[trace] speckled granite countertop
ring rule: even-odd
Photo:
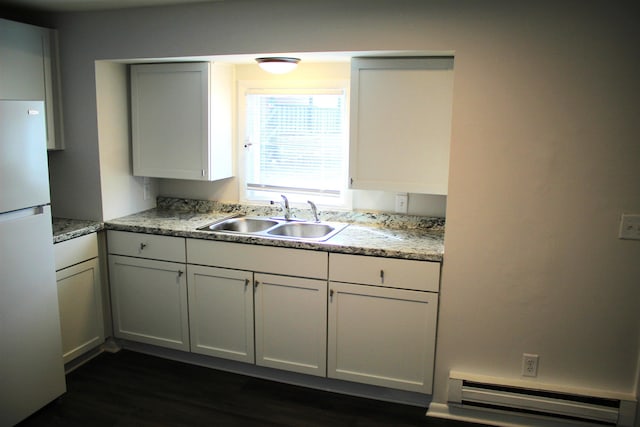
[[[158,208],[104,222],[105,229],[213,240],[325,251],[329,252],[442,262],[444,252],[444,219],[375,213],[345,212],[322,212],[320,217],[322,221],[349,222],[349,226],[327,241],[321,242],[214,233],[196,229],[208,224],[237,214],[256,215],[277,215],[281,213],[268,206],[246,206],[180,199],[158,198]],[[299,218],[308,218],[309,211],[293,209],[293,215]]]
[[[52,218],[53,232],[53,244],[58,243],[102,230],[103,228],[103,223],[98,221],[83,220],[79,220],[63,218]]]

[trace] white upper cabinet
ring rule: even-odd
[[[0,19],[0,99],[27,100],[43,100],[45,104],[47,135],[47,149],[64,149],[63,136],[61,100],[57,56],[57,31],[3,19]]]
[[[446,195],[448,186],[449,154],[451,126],[453,79],[453,57],[420,57],[416,58],[353,58],[351,73],[350,168],[350,188],[357,189],[391,191]]]
[[[203,62],[199,63],[172,63],[131,65],[131,91],[133,162],[133,175],[140,176],[211,181],[232,177],[232,116],[233,66],[228,64]]]

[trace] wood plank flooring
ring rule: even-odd
[[[177,362],[130,351],[123,350],[115,354],[104,353],[67,375],[67,393],[21,423],[20,427],[39,426],[55,427],[60,426],[142,426],[319,426],[354,426],[395,426],[466,427],[478,425],[461,422],[426,418],[424,408],[388,403],[299,387]]]

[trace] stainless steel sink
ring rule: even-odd
[[[208,226],[207,228],[212,231],[227,231],[243,233],[252,233],[266,230],[278,224],[278,221],[265,218],[237,217],[225,220]]]
[[[254,217],[241,216],[226,219],[198,228],[198,230],[212,232],[288,239],[312,241],[323,241],[327,240],[348,226],[348,224],[341,223],[315,222],[300,220],[286,220],[278,218]]]
[[[301,223],[295,222],[293,223],[289,223],[281,224],[267,231],[268,234],[278,236],[293,237],[305,239],[312,239],[324,237],[335,231],[335,227],[327,224],[317,223]]]

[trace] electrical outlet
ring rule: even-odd
[[[402,213],[406,214],[408,211],[408,194],[406,193],[397,193],[395,197],[395,212],[398,213]]]
[[[619,236],[620,239],[631,239],[640,240],[640,214],[622,214],[620,223]]]
[[[536,354],[530,354],[524,353],[522,357],[522,376],[533,377],[537,377],[538,364],[539,356]]]

